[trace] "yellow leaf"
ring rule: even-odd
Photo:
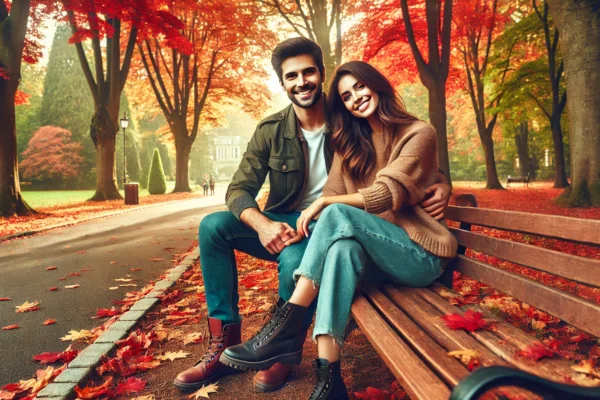
[[[119,286],[115,286],[113,287],[109,287],[108,290],[118,290],[119,288]]]
[[[20,306],[16,306],[16,313],[21,313],[38,310],[40,306],[40,302],[38,301],[31,302],[27,301]]]
[[[187,345],[191,343],[200,343],[198,342],[202,341],[203,335],[200,333],[192,333],[185,336],[185,337],[183,341],[184,345]]]
[[[547,324],[542,321],[537,321],[539,320],[532,319],[531,321],[531,325],[533,329],[538,330],[542,330],[546,328],[547,326]]]
[[[118,278],[113,280],[116,280],[114,281],[121,282],[130,282],[134,279],[128,278]]]
[[[188,358],[186,357],[192,353],[187,353],[182,350],[178,351],[180,352],[168,352],[161,356],[156,358],[163,361],[170,360],[173,362],[175,359],[179,359]]]
[[[63,288],[67,289],[72,289],[79,288],[80,286],[79,284],[76,284],[72,285],[68,285]]]
[[[214,384],[210,384],[207,386],[202,386],[199,390],[188,396],[189,399],[194,399],[196,400],[202,397],[207,398],[209,398],[209,394],[212,393],[217,393],[218,388],[217,384],[219,383],[217,382]]]
[[[593,365],[591,360],[586,360],[579,363],[581,364],[576,365],[572,365],[571,368],[576,371],[596,378],[600,378],[600,371],[594,369]]]
[[[460,359],[463,363],[467,364],[471,362],[472,359],[476,359],[482,355],[476,350],[467,349],[465,350],[461,350],[453,351],[446,353],[450,356]]]
[[[81,330],[79,331],[71,330],[68,335],[65,336],[60,339],[63,341],[70,341],[85,340],[93,338],[96,336],[91,331],[87,330]]]

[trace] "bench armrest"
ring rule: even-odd
[[[516,369],[499,366],[493,366],[478,369],[464,379],[455,387],[451,395],[450,400],[465,400],[478,399],[488,390],[502,386],[518,386],[540,395],[545,399],[556,399],[585,400],[600,399],[600,387],[585,387],[556,383]]]

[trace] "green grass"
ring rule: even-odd
[[[22,193],[25,200],[31,207],[36,208],[49,207],[83,202],[92,197],[96,190],[73,190],[71,191],[23,191]],[[175,181],[169,181],[167,184],[167,193],[170,193],[173,189],[175,185]],[[148,196],[149,194],[146,189],[140,189],[139,192],[140,197]],[[192,190],[194,190],[194,186],[192,184]],[[121,195],[124,195],[121,189]]]

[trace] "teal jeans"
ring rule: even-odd
[[[299,268],[293,274],[296,281],[301,275],[314,282],[319,288],[313,337],[320,335],[331,335],[341,346],[357,283],[365,281],[378,283],[391,282],[413,287],[422,287],[431,284],[441,275],[448,259],[438,257],[426,251],[422,247],[411,240],[403,229],[376,216],[354,207],[335,203],[325,209],[316,223]]]
[[[305,239],[298,243],[288,246],[278,254],[270,254],[262,245],[256,232],[238,219],[228,210],[207,215],[201,222],[199,228],[199,241],[201,265],[209,317],[219,319],[225,323],[237,323],[241,321],[238,304],[239,299],[237,267],[234,250],[238,250],[258,258],[269,261],[278,262],[279,296],[286,301],[290,298],[295,286],[292,273],[299,266],[309,240]],[[284,222],[295,228],[300,212],[276,213],[265,212],[265,216],[274,221]],[[305,319],[303,328],[307,330],[311,323],[316,304],[313,304]]]

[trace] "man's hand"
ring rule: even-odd
[[[448,204],[451,192],[450,186],[444,183],[436,183],[426,189],[426,197],[419,205],[431,216],[436,220],[440,220],[444,218],[444,212]]]
[[[257,231],[261,244],[272,254],[279,254],[286,246],[286,242],[290,240],[296,236],[296,232],[289,224],[275,221],[270,221],[257,227]]]

